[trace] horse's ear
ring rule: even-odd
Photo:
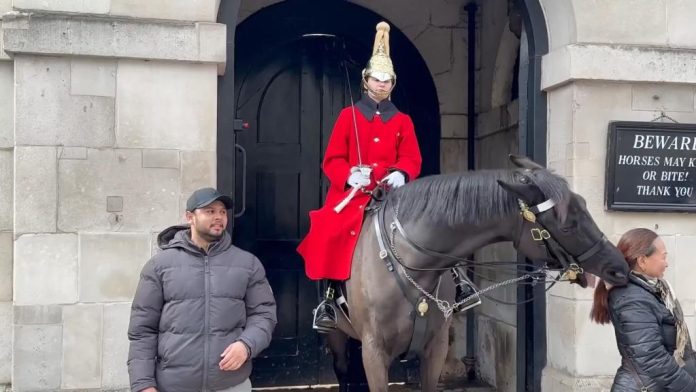
[[[509,183],[502,180],[497,180],[497,183],[504,189],[511,194],[517,198],[522,200],[529,203],[533,193],[532,192],[533,188],[530,184],[525,184]]]
[[[509,156],[510,161],[517,167],[521,168],[534,170],[537,169],[545,169],[544,167],[524,156],[511,154]]]

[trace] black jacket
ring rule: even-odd
[[[689,392],[696,391],[696,380],[686,369],[696,369],[692,350],[685,353],[686,367],[680,368],[673,356],[676,345],[677,330],[674,317],[659,297],[657,290],[640,277],[630,274],[629,282],[626,286],[613,288],[609,293],[609,308],[619,350],[622,357],[622,366],[618,369],[611,392],[625,392],[640,391],[643,386],[652,392]]]
[[[238,340],[243,341],[250,349],[253,358],[269,345],[276,322],[276,304],[263,267],[256,257],[232,245],[230,235],[226,232],[222,239],[210,245],[207,255],[191,241],[187,227],[176,226],[163,231],[158,239],[162,251],[156,255],[144,266],[133,302],[128,336],[130,340],[128,367],[132,390],[136,392],[154,385],[161,392],[180,392],[227,389],[242,382],[251,374],[250,360],[236,371],[221,371],[218,366],[220,355],[228,345]]]

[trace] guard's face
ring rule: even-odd
[[[228,220],[227,210],[224,204],[220,201],[216,201],[207,206],[186,213],[187,220],[191,227],[191,230],[196,232],[202,238],[210,242],[221,238],[226,228]]]
[[[368,89],[368,94],[374,99],[380,101],[387,98],[390,94],[394,84],[393,80],[381,81],[371,76],[368,76],[366,81]]]

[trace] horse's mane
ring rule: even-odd
[[[479,170],[467,172],[423,177],[389,194],[387,198],[388,202],[398,204],[398,218],[404,221],[425,219],[429,221],[454,227],[467,223],[477,225],[490,220],[492,217],[509,215],[519,211],[517,198],[498,184],[497,180],[514,183],[514,170]],[[565,217],[571,193],[565,180],[544,169],[538,169],[528,174],[546,197],[557,201],[556,214],[562,221]]]

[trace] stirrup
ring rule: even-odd
[[[472,295],[477,294],[472,297],[465,303],[458,306],[453,311],[457,313],[463,312],[467,310],[477,306],[481,304],[481,298],[478,294],[478,288],[470,280],[465,278],[463,280],[461,275],[455,276],[460,279],[457,283],[455,280],[456,288],[457,290],[461,290],[463,298],[466,298]],[[455,303],[458,302],[457,296],[455,294]]]
[[[313,319],[312,328],[319,333],[328,333],[332,332],[336,330],[336,326],[332,327],[332,328],[320,325],[317,324],[318,309],[324,306],[328,307],[332,311],[334,312],[335,326],[337,322],[336,317],[336,311],[331,304],[324,300],[319,303],[319,304],[313,311]]]

